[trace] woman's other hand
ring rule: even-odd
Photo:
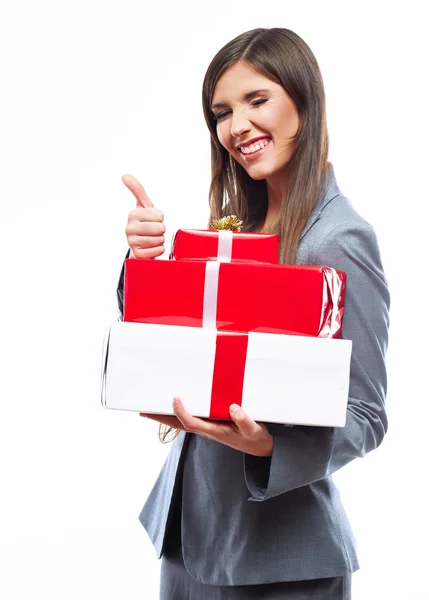
[[[164,237],[165,229],[163,212],[155,207],[138,180],[131,175],[126,174],[122,178],[123,182],[136,198],[136,207],[128,214],[128,220],[125,231],[128,244],[136,258],[154,258],[162,255],[165,250],[165,241]]]
[[[176,416],[140,413],[144,417],[184,431],[200,435],[208,439],[222,443],[235,449],[255,456],[266,457],[272,456],[273,448],[273,438],[264,424],[256,422],[246,415],[243,409],[237,405],[231,405],[230,409],[231,421],[218,421],[196,418],[186,411],[180,399],[175,398],[173,405]]]

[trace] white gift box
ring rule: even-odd
[[[345,424],[349,385],[352,342],[348,340],[261,333],[238,334],[232,333],[219,333],[215,329],[147,324],[118,321],[111,326],[105,338],[102,363],[102,403],[107,408],[161,414],[173,414],[173,397],[180,397],[186,408],[192,415],[207,418],[213,416],[215,360],[219,360],[218,336],[239,336],[247,338],[247,346],[243,361],[243,378],[240,386],[241,406],[253,420],[277,423],[341,427]],[[224,401],[227,406],[236,400],[236,396],[231,400],[226,389]],[[238,358],[231,354],[231,363]]]

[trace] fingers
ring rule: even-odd
[[[133,246],[129,246],[132,248],[133,252],[135,258],[142,258],[147,259],[156,258],[162,255],[165,251],[165,246],[158,246],[153,248],[143,249]]]
[[[257,435],[260,431],[260,426],[254,420],[249,417],[241,407],[236,404],[232,404],[230,407],[230,412],[231,418],[236,425],[240,432],[244,437],[249,437],[251,438]]]
[[[231,422],[212,421],[194,417],[187,411],[180,399],[176,397],[173,402],[175,416],[142,414],[148,418],[183,431],[199,435],[210,440],[222,443],[237,450],[257,456],[271,457],[273,453],[274,439],[264,424],[258,423],[253,420],[237,405],[230,405]]]
[[[209,438],[217,432],[219,433],[219,425],[193,416],[188,412],[186,410],[181,400],[176,397],[173,402],[173,406],[175,413],[185,429],[185,430],[190,431]]]
[[[155,222],[151,222],[141,221],[129,218],[126,227],[125,231],[127,236],[131,236],[135,235],[140,236],[163,236],[165,230],[165,226],[163,223]]]
[[[143,187],[139,181],[131,175],[127,174],[122,177],[123,184],[124,183],[128,189],[132,192],[136,199],[136,206],[146,208],[153,208],[154,205],[146,193]]]
[[[139,258],[156,258],[165,252],[165,242],[164,233],[166,228],[163,222],[164,215],[160,210],[153,208],[143,208],[139,207],[129,213],[127,225],[125,229],[128,244],[133,250],[134,257]]]
[[[152,249],[164,245],[165,241],[164,236],[143,236],[135,235],[133,236],[128,236],[128,240],[131,246],[135,248],[142,249]]]
[[[156,208],[152,207],[147,208],[143,208],[139,206],[130,212],[128,216],[129,221],[148,222],[160,222],[162,225],[164,220],[164,215],[162,211]]]

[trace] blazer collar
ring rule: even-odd
[[[300,238],[300,242],[306,234],[319,218],[320,214],[328,203],[341,193],[336,180],[334,172],[333,165],[329,163],[327,175],[325,181],[327,183],[322,183],[320,190],[318,199],[305,225]]]

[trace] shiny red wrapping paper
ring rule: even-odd
[[[220,331],[275,333],[307,336],[340,338],[346,288],[346,274],[328,267],[291,265],[271,265],[256,263],[216,263],[209,261],[170,261],[133,258],[126,260],[124,292],[124,321],[195,327],[215,327]],[[211,321],[204,321],[207,317],[207,293],[206,270],[214,267],[218,269],[215,294],[211,299]]]
[[[248,335],[237,335],[233,336],[226,334],[218,333],[216,340],[216,351],[214,365],[212,384],[210,410],[209,418],[216,419],[230,420],[229,406],[234,403],[242,407],[243,384],[244,380],[248,342]]]
[[[219,234],[222,235],[226,232],[214,230],[178,230],[173,240],[170,258],[178,260],[189,259],[217,260],[219,248]],[[259,233],[237,232],[228,232],[232,237],[231,253],[227,260],[236,261],[253,261],[278,264],[278,236]]]

